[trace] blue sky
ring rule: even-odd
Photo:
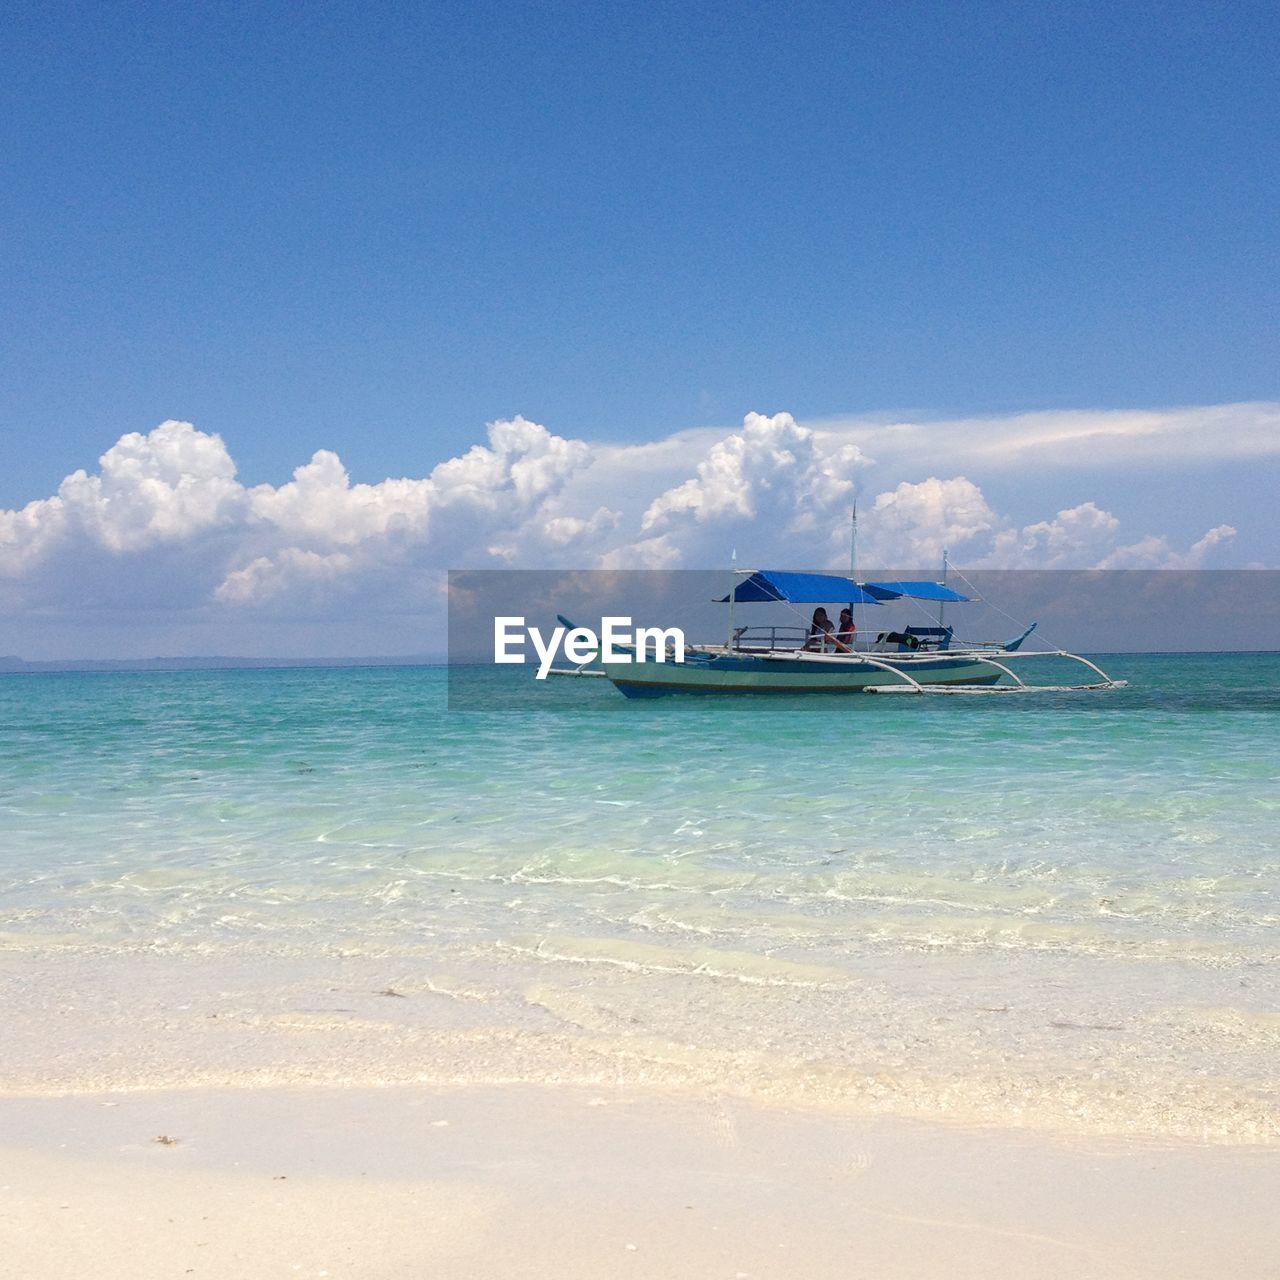
[[[388,529],[321,528],[332,505],[264,537],[262,505],[228,491],[190,525],[142,517],[147,537],[104,532],[140,475],[179,491],[186,482],[284,488],[319,449],[339,455],[351,485],[426,478],[478,446],[494,454],[485,509],[518,508],[519,520],[473,544],[438,537],[399,508],[399,550],[418,570],[561,553],[589,564],[665,534],[687,562],[745,542],[801,565],[830,558],[804,511],[829,517],[855,490],[868,505],[908,484],[971,482],[992,514],[970,557],[990,561],[998,542],[1089,504],[1119,523],[1104,546],[1100,517],[1078,555],[1098,562],[1151,538],[1184,560],[1213,528],[1232,527],[1199,553],[1203,563],[1275,564],[1277,389],[1278,10],[1267,4],[953,4],[595,5],[47,5],[10,14],[0,64],[6,173],[0,210],[0,512],[51,500],[78,468],[97,478],[115,442],[173,420],[194,424],[189,450],[171,433],[124,467],[73,521],[45,508],[0,526],[12,619],[0,649],[227,644],[296,647],[313,639],[281,622],[268,639],[212,602],[216,590],[257,562],[330,565],[307,588],[316,617],[380,582],[355,545]],[[772,498],[735,510],[708,499],[716,445],[740,438],[747,414],[793,415],[819,458],[790,489],[770,479],[780,443],[758,430],[734,456]],[[955,450],[955,437],[1015,439],[1034,413],[1099,415],[1075,454],[1013,468]],[[162,622],[103,623],[103,607],[81,601],[75,566],[99,556],[124,579],[149,582]],[[1131,447],[1100,446],[1125,413],[1175,413]],[[529,436],[503,453],[486,424],[538,423],[573,456]],[[885,422],[923,431],[907,453],[868,443]],[[521,457],[551,486],[511,497]],[[583,523],[539,543],[522,520]],[[930,532],[886,519],[912,549],[931,551]],[[165,584],[209,581],[202,604]],[[230,465],[198,442],[219,436]],[[689,503],[663,496],[701,483]]]

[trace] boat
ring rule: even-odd
[[[944,606],[973,601],[944,582],[921,580],[861,581],[831,574],[735,569],[735,584],[719,602],[729,606],[728,634],[723,644],[686,644],[681,661],[673,651],[655,661],[633,652],[615,653],[611,660],[597,653],[573,669],[561,669],[555,674],[604,676],[627,697],[638,698],[680,694],[774,693],[779,694],[1017,694],[1119,689],[1125,686],[1088,659],[1061,649],[1022,649],[1037,624],[1005,642],[957,640],[954,627],[943,623]],[[938,625],[909,625],[899,629],[841,632],[812,625],[735,627],[735,605],[773,603],[876,608],[903,599],[939,604]],[[1029,660],[1050,658],[1081,664],[1091,674],[1077,684],[1032,684],[1014,669]]]

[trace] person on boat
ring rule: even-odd
[[[850,651],[854,643],[856,632],[856,628],[850,607],[846,606],[841,611],[838,625],[836,629],[836,640],[844,646],[845,651]]]
[[[908,650],[917,650],[920,646],[920,640],[918,636],[896,631],[888,631],[877,634],[876,643],[892,644]]]
[[[808,637],[803,647],[805,650],[824,651],[833,648],[838,651],[849,652],[848,646],[837,637],[835,629],[824,608],[819,607],[814,610]]]

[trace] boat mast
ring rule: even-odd
[[[734,634],[734,598],[736,587],[736,547],[731,554],[730,584],[728,599],[728,631],[726,643],[726,651],[731,652],[733,648]]]
[[[850,578],[856,582],[856,569],[857,507],[855,498],[851,514],[850,547]],[[848,607],[851,619],[853,615],[854,602],[850,600]]]
[[[948,552],[946,548],[943,549],[942,570],[942,581],[941,585],[946,586],[949,563],[948,556]],[[944,621],[945,601],[941,601],[939,605],[938,624],[940,628],[944,626]]]

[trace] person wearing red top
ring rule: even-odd
[[[806,650],[826,651],[830,647],[843,652],[849,652],[849,646],[838,636],[824,608],[820,607],[814,610],[808,637],[803,647]],[[849,623],[852,629],[852,620],[850,616]]]
[[[844,646],[845,651],[852,651],[856,634],[856,628],[850,608],[845,606],[841,611],[838,625],[836,629],[836,641]]]

